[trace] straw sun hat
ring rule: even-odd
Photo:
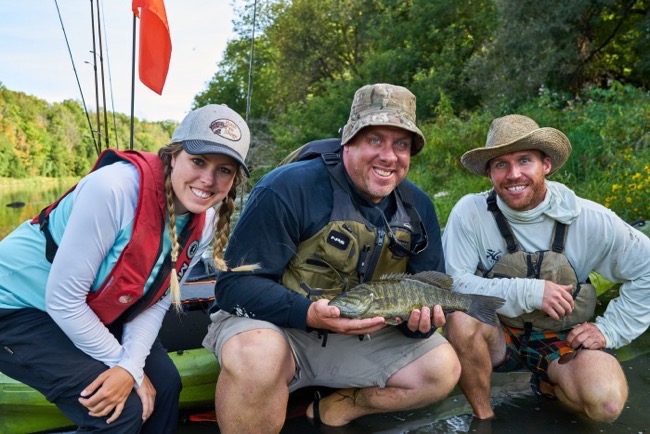
[[[461,158],[461,163],[470,171],[481,176],[487,176],[487,165],[490,160],[501,155],[524,150],[535,149],[545,153],[551,160],[551,169],[548,175],[553,174],[565,163],[571,153],[571,145],[567,137],[557,129],[546,127],[540,128],[536,122],[525,116],[514,114],[498,118],[493,121],[488,132],[485,146],[468,151]]]

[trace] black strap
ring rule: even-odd
[[[340,154],[335,152],[328,152],[322,154],[322,158],[326,165],[330,166],[331,165],[337,164],[340,160]]]
[[[323,340],[322,341],[321,347],[326,347],[328,338],[330,332],[327,330],[323,329],[319,329],[318,332],[318,338]]]
[[[312,288],[304,282],[302,282],[298,285],[306,292],[306,298],[311,298],[311,296],[322,296],[325,292],[321,289],[314,289]]]
[[[561,253],[563,252],[566,233],[567,225],[556,220],[555,229],[555,233],[554,240],[552,244],[552,249],[554,252]]]
[[[55,256],[58,250],[58,245],[54,240],[48,227],[49,221],[49,216],[47,213],[49,207],[45,207],[39,214],[39,227],[41,231],[44,235],[46,240],[45,256],[48,262],[52,263]]]
[[[488,211],[492,212],[499,230],[507,245],[508,253],[514,253],[519,249],[513,234],[503,214],[497,206],[495,190],[493,188],[488,195],[487,200]]]

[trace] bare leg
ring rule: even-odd
[[[325,424],[333,426],[342,426],[359,417],[370,414],[415,409],[439,401],[448,395],[456,384],[460,374],[460,365],[451,345],[443,344],[430,351],[392,375],[384,388],[374,387],[359,389],[342,389],[322,399],[319,407],[321,419]],[[313,417],[313,404],[310,404],[305,414],[309,417]]]
[[[574,411],[583,413],[593,420],[601,422],[612,422],[617,419],[623,409],[628,396],[628,387],[626,378],[618,361],[610,355],[602,351],[582,349],[571,362],[560,365],[556,359],[550,365],[548,371],[549,377],[555,385],[554,391],[559,400],[566,406]]]
[[[256,329],[236,335],[225,343],[222,352],[222,364],[216,387],[215,406],[219,429],[222,434],[241,433],[253,434],[260,433],[278,433],[284,424],[288,399],[288,384],[295,373],[295,365],[290,348],[285,338],[276,331],[267,329]]]
[[[447,322],[445,326],[445,335],[456,351],[462,367],[459,383],[461,389],[472,407],[475,416],[480,419],[488,419],[494,417],[494,412],[491,405],[490,396],[492,368],[500,363],[505,358],[505,340],[501,327],[493,327],[480,322],[462,312],[453,312],[447,316]]]

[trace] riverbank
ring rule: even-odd
[[[79,178],[73,177],[63,177],[59,178],[43,177],[16,178],[0,177],[0,185],[2,188],[3,192],[10,192],[13,190],[19,190],[30,187],[47,188],[48,186],[55,187],[62,185],[73,185],[77,182]]]

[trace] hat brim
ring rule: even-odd
[[[367,127],[374,126],[388,126],[400,128],[414,133],[414,140],[411,152],[412,156],[420,152],[426,143],[425,137],[420,129],[415,125],[398,114],[393,112],[390,116],[386,117],[378,116],[374,113],[369,115],[363,116],[359,119],[352,122],[348,122],[343,129],[342,140],[341,144],[345,145],[351,141],[358,132]]]
[[[541,151],[551,159],[551,169],[548,175],[555,173],[567,160],[571,151],[571,144],[567,137],[560,131],[549,127],[546,127],[537,129],[522,137],[508,143],[493,146],[474,149],[466,152],[461,158],[461,162],[465,168],[474,173],[481,176],[487,176],[487,170],[489,161],[499,156],[514,152],[533,149]]]
[[[234,159],[243,169],[247,177],[250,176],[250,172],[241,155],[231,148],[232,147],[215,142],[203,140],[184,140],[182,143],[185,151],[190,154],[194,155],[209,154],[219,154],[228,156]]]

